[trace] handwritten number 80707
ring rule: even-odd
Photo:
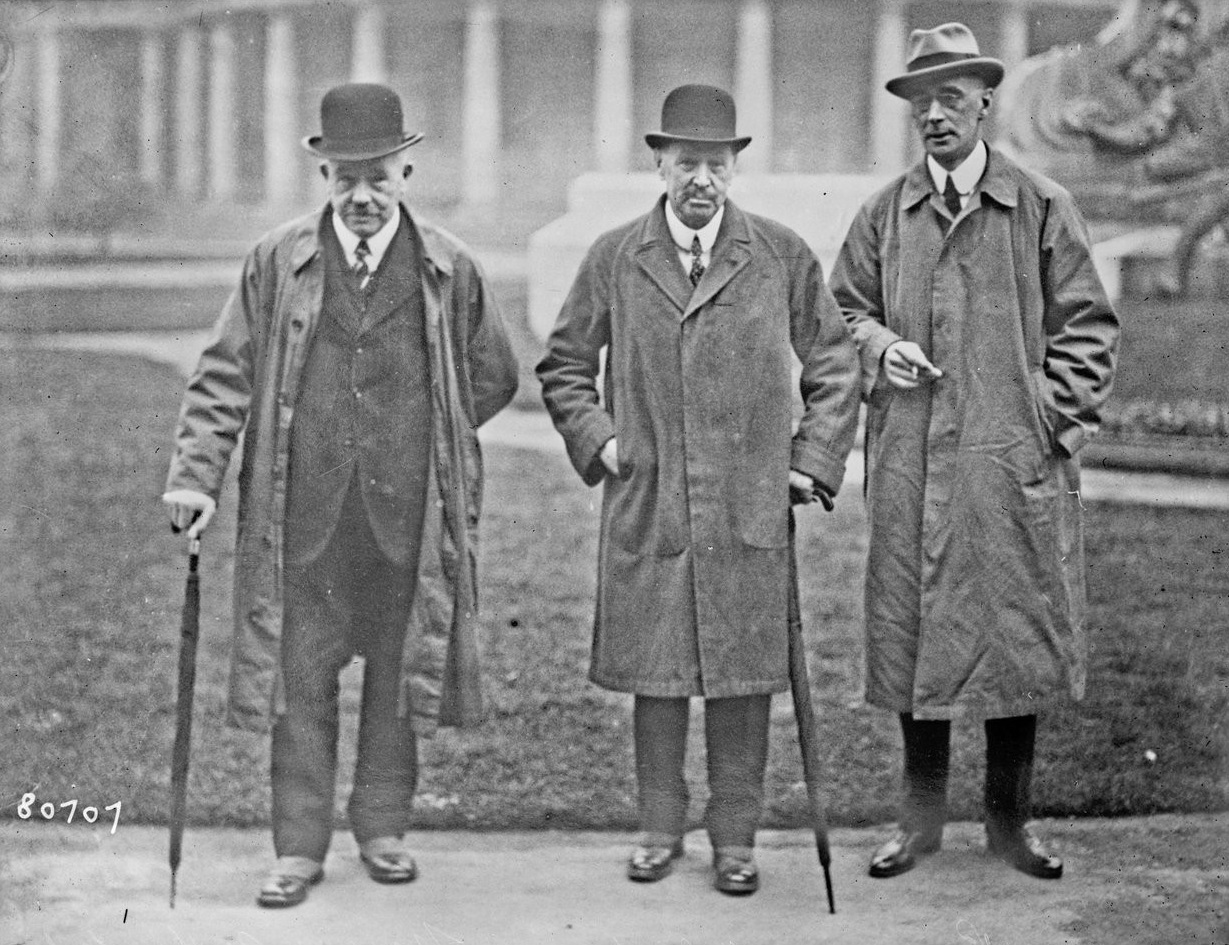
[[[36,801],[36,795],[30,791],[23,795],[17,810],[18,816],[25,821],[34,817],[34,805]],[[46,820],[50,821],[56,816],[57,808],[53,802],[45,801],[38,808],[38,813]],[[81,811],[81,818],[92,825],[99,819],[99,809],[93,805],[84,807]],[[118,801],[102,809],[107,812],[114,811],[114,820],[110,832],[114,835],[119,824],[122,804]],[[78,807],[78,800],[74,799],[59,804],[59,809],[68,808],[67,822],[71,823]]]

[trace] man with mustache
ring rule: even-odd
[[[689,803],[684,767],[690,696],[704,697],[710,797],[706,816],[718,890],[733,895],[754,893],[760,881],[753,854],[767,754],[770,694],[788,688],[787,613],[792,587],[791,501],[830,503],[841,483],[857,417],[858,357],[813,253],[796,233],[727,201],[738,154],[751,140],[736,134],[734,100],[720,88],[689,84],[671,91],[663,104],[660,133],[645,135],[667,192],[647,214],[598,238],[582,265],[538,367],[546,403],[578,472],[587,484],[604,483],[591,679],[606,688],[634,694],[633,722],[641,833],[626,870],[630,880],[648,882],[663,879],[682,852]],[[800,359],[803,414],[791,436],[792,356]]]
[[[347,814],[370,878],[382,883],[410,882],[418,868],[400,839],[409,827],[418,771],[416,738],[440,724],[464,724],[478,717],[474,569],[481,484],[477,427],[509,403],[517,383],[517,368],[489,287],[469,250],[449,234],[411,215],[403,200],[411,169],[406,150],[423,136],[404,133],[400,99],[383,85],[353,83],[328,90],[321,103],[322,134],[304,139],[304,146],[321,160],[328,205],[263,237],[245,260],[241,283],[223,311],[183,400],[165,496],[175,528],[199,536],[214,513],[231,453],[244,433],[235,575],[235,634],[228,721],[242,728],[272,731],[272,823],[276,862],[259,889],[258,903],[269,908],[297,905],[319,879],[332,833],[338,718],[338,673],[358,654],[365,662],[356,767]]]
[[[867,701],[899,714],[904,739],[904,793],[899,832],[873,855],[870,876],[895,877],[940,848],[945,812],[950,719],[983,720],[986,738],[985,818],[989,850],[1025,873],[1050,880],[1062,875],[1062,863],[1027,828],[1037,713],[1083,695],[1086,674],[1085,599],[1078,451],[1096,429],[1113,377],[1119,325],[1092,263],[1088,234],[1069,194],[1054,182],[1023,169],[982,140],[981,128],[1004,70],[1001,62],[980,55],[975,38],[962,23],[912,33],[906,74],[888,81],[887,90],[909,102],[926,158],[869,200],[854,220],[830,282],[861,352],[868,410],[866,444],[870,542],[866,583]]]

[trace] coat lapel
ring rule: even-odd
[[[408,228],[410,224],[403,214],[402,221],[376,273],[374,291],[368,302],[363,319],[362,332],[369,331],[403,305],[413,294],[420,271],[415,263],[413,242]]]
[[[683,315],[684,319],[689,317],[714,297],[751,262],[750,232],[746,216],[728,200],[725,205],[725,212],[711,256],[710,264],[686,304]]]
[[[686,308],[693,288],[679,261],[676,249],[665,219],[663,195],[654,209],[647,216],[641,231],[641,240],[634,253],[635,260],[648,277],[670,300],[681,314]]]

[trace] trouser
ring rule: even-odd
[[[272,818],[275,853],[323,860],[331,840],[337,756],[339,673],[357,654],[365,657],[356,764],[348,812],[351,827],[359,843],[378,837],[403,835],[408,829],[418,773],[416,740],[409,717],[397,718],[403,642],[407,626],[416,564],[397,566],[383,556],[372,535],[358,488],[350,489],[336,530],[322,554],[310,563],[285,566],[282,663],[287,711],[276,719],[272,735]]]
[[[705,731],[710,795],[704,819],[714,850],[751,851],[763,803],[763,782],[767,759],[770,698],[769,694],[705,700]],[[689,705],[688,698],[659,698],[636,695],[634,702],[634,733],[641,830],[651,842],[667,844],[681,837],[685,830],[689,796],[684,771]]]
[[[986,771],[984,797],[986,823],[990,829],[1004,833],[1016,831],[1023,827],[1029,816],[1031,783],[1035,744],[1036,715],[985,720],[986,748]],[[920,722],[907,713],[900,715],[904,744],[904,796],[900,818],[901,827],[908,832],[934,832],[941,829],[946,819],[946,797],[949,761],[950,723],[944,720]]]

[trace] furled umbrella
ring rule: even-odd
[[[182,841],[186,816],[186,800],[195,676],[195,667],[199,625],[200,597],[199,563],[200,538],[192,537],[189,544],[188,564],[181,624],[181,636],[178,669],[178,687],[176,711],[176,729],[172,755],[170,835],[169,860],[171,870],[170,901],[171,909],[175,904],[177,871],[181,861]]]
[[[789,628],[788,641],[790,681],[804,775],[818,857],[822,869],[830,914],[835,914],[834,895],[830,869],[831,860],[826,811],[819,784],[819,755],[816,737],[816,725],[802,632],[794,543],[794,524],[791,514],[789,555],[790,583],[788,617]],[[829,502],[825,501],[824,506],[830,508]]]

